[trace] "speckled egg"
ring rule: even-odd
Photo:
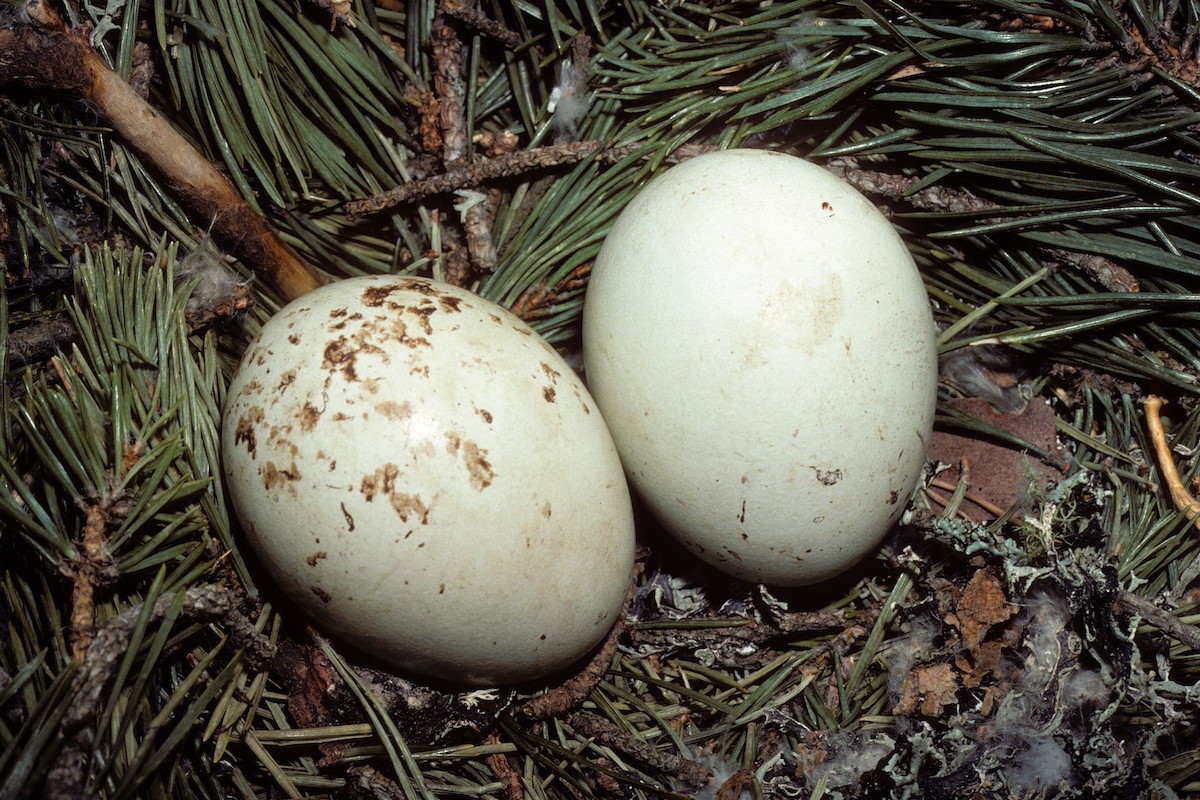
[[[620,614],[632,568],[634,537],[629,492],[612,439],[587,389],[556,351],[520,320],[496,305],[450,285],[417,278],[378,276],[343,280],[311,292],[274,315],[250,344],[228,391],[221,438],[227,486],[245,535],[278,585],[329,635],[404,671],[471,686],[533,681],[573,664],[602,638]]]
[[[810,584],[833,577],[870,553],[898,518],[923,466],[933,420],[936,392],[935,330],[926,293],[911,255],[887,219],[853,187],[812,163],[782,153],[731,149],[684,161],[649,183],[622,212],[602,246],[591,276],[584,311],[584,357],[589,386],[609,424],[632,482],[665,528],[704,560],[740,578],[781,586]]]

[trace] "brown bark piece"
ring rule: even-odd
[[[915,713],[928,717],[935,718],[939,716],[943,706],[953,703],[959,686],[956,675],[951,665],[947,663],[938,663],[915,668],[906,678],[902,686],[899,698],[893,710],[894,715],[909,716]]]
[[[1018,612],[1016,607],[1007,603],[1005,594],[998,578],[987,569],[980,569],[972,577],[958,599],[955,611],[944,620],[958,629],[964,645],[970,650],[974,650],[984,639],[992,625],[1005,622]]]

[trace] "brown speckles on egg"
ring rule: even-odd
[[[282,374],[276,388],[277,393],[282,394],[295,382],[297,373],[295,369],[290,369]]]
[[[392,463],[387,463],[370,475],[362,476],[359,490],[367,502],[372,502],[377,494],[392,494],[395,489],[395,480],[401,474],[398,466]]]
[[[402,291],[403,287],[398,284],[385,285],[371,286],[365,289],[362,295],[362,302],[369,307],[379,307],[384,305],[392,294]]]
[[[234,441],[235,445],[245,444],[248,453],[252,459],[256,457],[257,442],[256,435],[256,428],[264,421],[264,409],[258,406],[251,406],[239,419],[235,428]]]
[[[428,525],[431,507],[424,502],[419,495],[401,492],[395,492],[390,495],[390,504],[399,516],[402,522],[408,522],[411,517],[423,525]]]
[[[288,467],[281,469],[272,461],[268,461],[260,470],[264,488],[269,491],[281,488],[286,488],[292,496],[296,495],[296,488],[292,485],[302,477],[294,460]]]
[[[585,415],[591,415],[591,409],[587,400],[581,392],[579,386],[573,384],[571,388],[576,399],[580,404],[582,410]]]
[[[495,476],[492,466],[487,457],[488,451],[482,448],[474,441],[464,440],[455,433],[446,433],[447,444],[446,449],[449,454],[457,456],[461,453],[462,459],[467,471],[471,485],[478,491],[482,491],[490,486]]]
[[[548,403],[552,403],[556,402],[556,389],[558,378],[561,377],[561,373],[546,362],[541,362],[540,367],[545,376],[549,379],[550,383],[543,387],[542,395],[544,400]]]
[[[487,451],[477,446],[475,442],[467,441],[464,445],[464,452],[463,457],[469,473],[472,486],[477,490],[481,491],[491,485],[494,477],[494,472],[490,463],[487,459]]]
[[[329,326],[329,329],[333,331],[339,331],[344,330],[353,323],[363,319],[362,313],[356,312],[355,313],[346,315],[342,317],[335,323]]]
[[[439,290],[431,281],[424,279],[410,279],[407,284],[407,288],[412,291],[424,295],[436,295],[441,294]]]
[[[610,623],[620,607],[632,559],[632,528],[620,466],[607,438],[599,452],[570,426],[604,432],[576,403],[591,401],[567,365],[516,328],[512,317],[492,304],[441,284],[390,276],[331,283],[329,299],[314,291],[307,316],[276,315],[281,321],[260,340],[266,363],[236,381],[257,379],[265,389],[258,398],[232,383],[222,451],[248,479],[229,489],[235,509],[259,520],[259,535],[246,535],[261,551],[263,565],[318,628],[408,672],[450,678],[439,653],[465,638],[472,674],[461,676],[467,682],[509,683],[537,680],[544,670],[563,670],[592,647],[604,631],[589,632],[587,622],[599,613]],[[521,556],[516,576],[541,603],[560,595],[559,572],[568,571],[584,608],[561,632],[558,619],[527,619],[527,606],[488,590],[488,566],[503,568],[511,556]],[[547,474],[581,476],[566,488],[537,481]],[[285,373],[294,370],[283,393],[274,391]],[[436,614],[411,612],[423,604],[436,604]],[[244,418],[242,437],[233,447],[238,418]],[[556,406],[543,403],[545,389],[554,391]],[[483,652],[495,640],[498,656]]]
[[[300,423],[301,431],[306,432],[311,432],[321,417],[322,411],[313,405],[310,401],[306,401],[300,412]]]
[[[352,335],[341,335],[327,342],[323,352],[322,369],[331,372],[339,371],[347,381],[355,381],[359,380],[357,360],[362,355],[370,355],[376,357],[386,364],[390,361],[386,351],[371,340],[372,329],[365,325]]]
[[[347,380],[356,380],[355,361],[356,353],[347,337],[341,336],[328,342],[325,348],[322,368],[328,370],[340,370]]]
[[[281,425],[272,425],[268,431],[266,443],[267,449],[275,453],[287,453],[293,460],[299,456],[299,448],[289,437],[293,431],[293,427],[290,423]]]
[[[418,321],[423,331],[427,336],[433,334],[433,328],[429,317],[437,311],[433,306],[420,305],[422,306],[409,306],[408,310]]]
[[[411,403],[406,400],[398,403],[394,401],[387,401],[377,404],[375,407],[378,412],[389,419],[399,421],[406,420],[412,416],[413,410]]]

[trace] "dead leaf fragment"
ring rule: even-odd
[[[958,629],[964,645],[972,652],[982,642],[991,626],[1006,621],[1017,613],[1017,608],[1007,603],[1003,588],[998,578],[989,569],[980,569],[972,577],[958,599],[955,611],[946,617],[945,621]]]
[[[949,663],[937,663],[929,665],[917,667],[907,676],[901,689],[899,698],[893,710],[894,715],[907,716],[917,713],[927,717],[935,718],[939,716],[943,706],[954,703],[959,685],[956,674]]]

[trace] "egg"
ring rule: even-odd
[[[800,586],[830,579],[873,552],[902,512],[925,461],[936,397],[935,328],[922,280],[906,247],[886,218],[850,185],[810,162],[785,154],[736,148],[704,155],[671,167],[644,187],[619,216],[599,251],[587,290],[583,322],[584,362],[589,388],[609,424],[631,483],[662,526],[702,559],[739,578],[779,586]]]
[[[345,279],[307,294],[273,316],[249,345],[228,390],[222,433],[222,450],[229,494],[245,535],[271,577],[320,630],[399,670],[428,678],[475,686],[531,682],[569,666],[601,640],[621,613],[633,564],[634,530],[629,490],[611,437],[587,389],[558,353],[523,322],[493,303],[453,286],[416,278],[379,276]]]

